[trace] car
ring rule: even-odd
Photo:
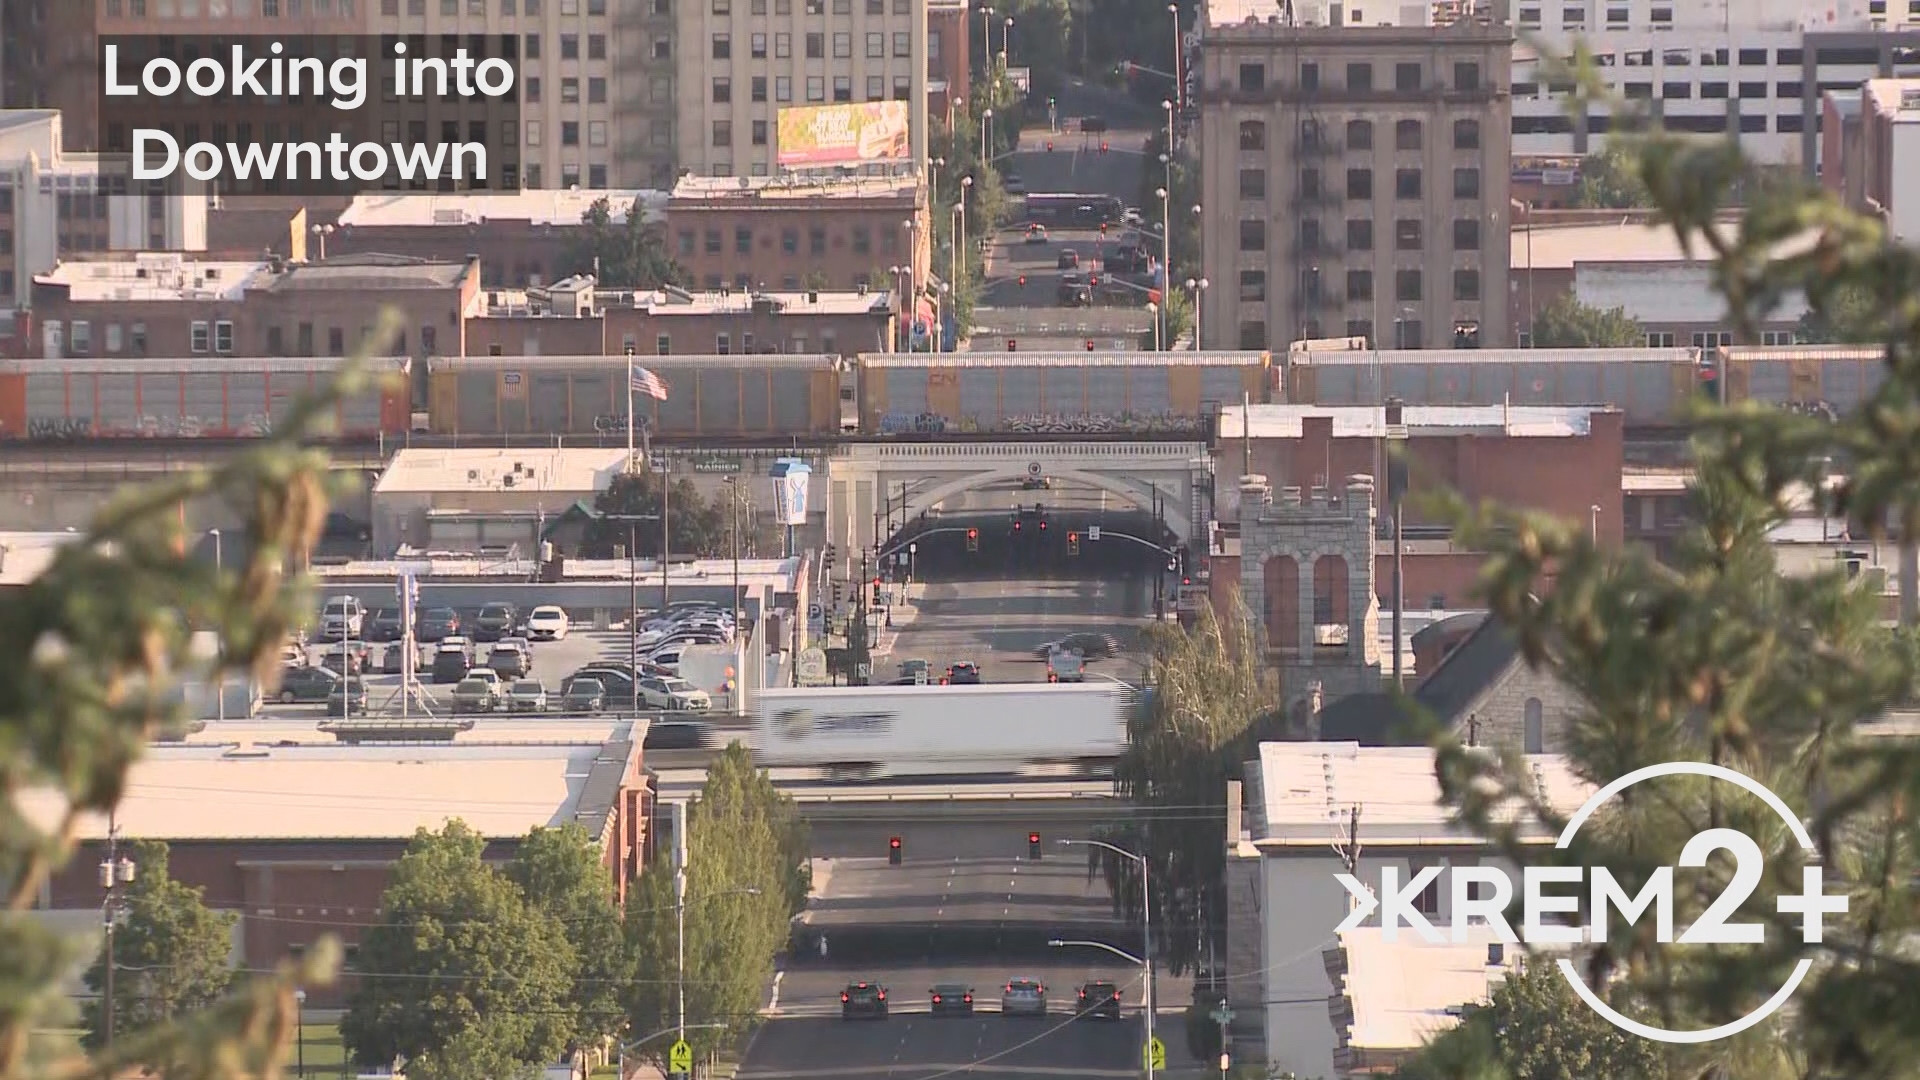
[[[1059,298],[1060,305],[1068,307],[1091,307],[1093,303],[1093,297],[1091,291],[1084,287],[1079,288],[1063,290]]]
[[[372,613],[371,617],[365,621],[363,639],[370,642],[387,643],[400,641],[404,632],[402,612],[397,609],[380,609]]]
[[[536,680],[521,679],[514,681],[508,689],[507,700],[508,707],[515,712],[546,712],[548,705],[548,695],[545,686]]]
[[[305,702],[309,703],[326,701],[341,676],[328,668],[315,666],[300,666],[296,667],[283,667],[277,697],[281,703]]]
[[[338,595],[328,599],[322,608],[321,633],[323,638],[334,640],[357,638],[362,635],[365,617],[365,611],[358,598],[351,595]]]
[[[1118,655],[1121,650],[1117,639],[1108,634],[1091,632],[1068,634],[1061,638],[1042,643],[1033,651],[1036,659],[1047,660],[1054,652],[1061,651],[1079,652],[1086,660],[1110,659]]]
[[[280,658],[282,667],[309,667],[310,661],[307,649],[302,645],[290,641],[283,644],[280,649]]]
[[[1010,194],[1024,194],[1026,189],[1023,178],[1018,174],[1010,171],[1003,174],[1002,179],[1002,186],[1004,191]]]
[[[922,684],[931,681],[931,670],[929,661],[922,658],[911,658],[900,663],[899,668],[899,681],[908,684]]]
[[[606,695],[604,684],[595,677],[575,677],[570,680],[562,692],[561,710],[570,713],[599,713],[605,708]]]
[[[688,750],[705,748],[708,741],[708,729],[705,724],[685,722],[649,724],[644,741],[644,750],[663,750],[667,749]]]
[[[710,695],[683,679],[674,676],[656,677],[642,677],[639,681],[639,690],[643,704],[651,707],[669,710],[703,712],[711,709],[712,703]]]
[[[1022,490],[1051,490],[1053,486],[1052,478],[1044,475],[1039,476],[1029,475],[1022,479]]]
[[[432,682],[437,685],[462,682],[473,669],[472,656],[463,649],[456,648],[449,650],[439,650],[434,653],[430,669]]]
[[[1029,245],[1043,245],[1048,243],[1050,238],[1048,231],[1045,226],[1035,224],[1028,227],[1025,234],[1024,242]]]
[[[327,700],[328,715],[341,717],[364,716],[369,712],[369,696],[367,684],[359,678],[337,680],[329,693]]]
[[[863,1017],[885,1020],[888,1015],[887,993],[886,987],[863,981],[849,984],[841,993],[842,1017],[848,1020]]]
[[[1008,980],[1003,993],[1001,1009],[1002,1014],[1008,1016],[1023,1015],[1044,1017],[1047,1012],[1046,987],[1036,979],[1020,977]]]
[[[1062,649],[1053,651],[1048,658],[1048,682],[1053,683],[1081,683],[1085,681],[1085,659],[1080,652]]]
[[[941,984],[930,988],[930,1002],[932,1015],[973,1015],[973,993],[972,988],[957,984]]]
[[[522,678],[530,673],[533,665],[532,652],[523,639],[510,638],[496,643],[488,653],[487,667],[505,679]]]
[[[1116,1021],[1122,1019],[1122,990],[1112,982],[1095,980],[1084,984],[1078,990],[1078,1016],[1084,1019],[1108,1019]]]
[[[429,608],[417,618],[415,628],[415,639],[424,642],[437,642],[460,634],[462,629],[462,621],[458,612],[451,608]]]
[[[983,680],[977,663],[970,661],[958,661],[951,665],[944,681],[950,685],[980,685]]]
[[[1144,215],[1139,207],[1127,207],[1122,211],[1121,220],[1122,224],[1137,228],[1144,224]]]
[[[525,628],[528,637],[535,641],[554,641],[566,639],[570,629],[569,618],[563,609],[554,605],[541,605],[533,608],[526,619]]]
[[[495,689],[495,682],[471,674],[455,686],[450,695],[454,713],[484,713],[494,711],[499,702]]]
[[[654,666],[676,674],[684,652],[685,643],[673,643],[647,655],[644,659]]]
[[[1059,252],[1057,260],[1057,268],[1063,270],[1076,269],[1080,267],[1080,257],[1077,251],[1073,249],[1065,249]]]
[[[495,601],[483,605],[474,621],[472,632],[473,639],[480,642],[495,642],[512,635],[519,622],[518,610],[511,602]]]
[[[407,646],[400,644],[390,644],[383,649],[378,670],[385,674],[399,674],[404,673],[407,650]]]
[[[363,644],[350,641],[343,641],[338,644],[326,647],[321,656],[320,665],[342,675],[357,676],[363,672],[368,658],[369,649]]]
[[[634,679],[628,672],[606,665],[590,665],[573,673],[562,686],[563,695],[572,681],[584,677],[590,678],[600,683],[606,702],[621,707],[629,706],[635,696]]]

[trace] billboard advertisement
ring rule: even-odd
[[[781,459],[775,463],[771,474],[774,484],[776,519],[780,525],[793,526],[806,525],[808,517],[808,498],[811,470],[806,463],[792,459]]]
[[[818,168],[902,160],[910,157],[908,104],[901,101],[879,101],[821,106],[780,108],[777,123],[777,164],[784,168]]]

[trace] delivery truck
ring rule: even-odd
[[[1014,775],[1029,765],[1068,766],[1083,774],[1107,774],[1126,746],[1128,717],[1137,706],[1134,691],[1117,683],[936,686],[829,687],[766,689],[756,696],[753,749],[764,767],[821,767],[840,779],[960,775]]]

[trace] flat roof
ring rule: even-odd
[[[632,721],[611,717],[568,716],[549,720],[523,717],[481,715],[452,717],[472,727],[452,734],[451,744],[513,744],[534,745],[603,743],[625,732]],[[336,718],[273,716],[263,714],[254,718],[206,722],[200,730],[185,735],[181,744],[222,746],[298,744],[327,746],[346,745],[332,733],[321,729],[323,724],[342,722]],[[351,721],[364,730],[356,735],[362,745],[447,745],[448,740],[375,739],[365,732],[373,725],[386,724],[399,729],[407,724],[424,725],[449,719],[416,717],[408,721],[385,716],[366,721]],[[369,689],[376,706],[384,700],[380,688]]]
[[[1403,409],[1404,426],[1409,436],[1485,435],[1494,434],[1509,437],[1581,437],[1591,433],[1591,415],[1608,409],[1576,406],[1408,406]],[[1334,438],[1384,438],[1388,433],[1384,406],[1342,406],[1263,404],[1247,407],[1222,406],[1218,421],[1219,439],[1245,439],[1249,428],[1254,439],[1297,439],[1303,437],[1307,418],[1331,418]]]
[[[242,298],[249,282],[269,265],[263,260],[216,260],[186,259],[172,253],[136,253],[130,257],[62,262],[34,279],[36,284],[67,286],[72,302],[137,301],[236,301]]]
[[[704,370],[734,368],[768,369],[783,368],[839,370],[839,357],[829,354],[775,354],[743,353],[719,354],[674,353],[670,355],[641,354],[634,358],[635,365],[661,373],[695,368]],[[572,371],[585,369],[624,374],[624,355],[575,355],[430,357],[427,362],[429,372]],[[0,370],[4,370],[5,361],[0,361]]]
[[[1713,255],[1696,239],[1691,254],[1684,250],[1671,225],[1638,223],[1626,220],[1614,223],[1536,225],[1529,230],[1523,213],[1510,230],[1510,265],[1517,281],[1530,268],[1538,270],[1571,270],[1578,264],[1609,263],[1711,263]],[[1816,239],[1810,232],[1804,238],[1786,241],[1778,249],[1783,253],[1801,251]],[[1714,228],[1730,243],[1735,241],[1736,224],[1717,223]]]
[[[598,837],[617,791],[600,791],[610,767],[624,772],[636,749],[624,728],[612,738],[538,744],[266,745],[158,745],[132,766],[113,819],[123,837],[168,840],[405,839],[421,828],[436,829],[459,818],[487,838],[518,838],[533,828],[579,821]],[[22,813],[43,827],[53,827],[64,811],[64,800],[54,791],[38,789],[17,796]],[[105,814],[83,815],[76,833],[81,840],[104,840],[109,823]]]
[[[1489,964],[1489,946],[1500,940],[1488,926],[1466,926],[1464,942],[1429,943],[1404,930],[1389,944],[1378,926],[1340,932],[1337,945],[1345,955],[1344,995],[1353,1009],[1345,1043],[1357,1050],[1383,1052],[1416,1050],[1426,1045],[1434,1036],[1457,1025],[1460,1019],[1449,1010],[1486,1001],[1492,989],[1520,966],[1527,952],[1518,946],[1503,949],[1500,964]]]
[[[476,554],[433,552],[403,554],[390,559],[353,561],[312,566],[308,572],[320,582],[335,579],[345,582],[396,580],[402,571],[411,571],[423,582],[457,583],[460,578],[474,578],[530,580],[539,566],[534,559],[484,558]],[[633,567],[625,560],[568,559],[565,563],[562,581],[568,583],[615,581],[659,584],[660,574],[657,559],[642,559]],[[790,590],[801,566],[801,559],[741,559],[739,565],[740,583],[749,590],[769,584],[780,590]],[[704,559],[673,563],[670,584],[725,586],[731,584],[734,566],[731,559]]]
[[[1920,123],[1920,78],[1877,78],[1864,81],[1862,95],[1876,113],[1890,116],[1895,123]]]
[[[263,277],[255,286],[273,292],[368,290],[390,291],[447,289],[457,286],[473,267],[467,260],[453,261],[382,255],[346,255],[320,262],[286,264],[283,271]]]
[[[62,547],[85,538],[86,534],[75,531],[57,532],[0,532],[0,586],[24,586],[35,580],[49,568]]]
[[[1698,362],[1700,351],[1686,348],[1635,348],[1577,348],[1382,350],[1294,351],[1288,358],[1292,366],[1305,368],[1338,366],[1361,367],[1465,364],[1476,366],[1503,364],[1545,365],[1606,363],[1611,364],[1651,363],[1664,365]]]
[[[1355,742],[1272,742],[1260,744],[1252,840],[1256,845],[1279,848],[1305,847],[1322,852],[1345,827],[1350,808],[1360,806],[1360,841],[1372,845],[1477,844],[1482,840],[1454,823],[1452,809],[1441,804],[1433,750],[1425,747],[1363,747]],[[1572,813],[1596,788],[1577,776],[1562,754],[1527,755],[1541,793],[1561,813]],[[1536,823],[1522,823],[1522,835],[1548,838]]]
[[[401,449],[374,485],[374,494],[507,491],[553,492],[574,495],[603,491],[628,463],[628,453],[624,447],[583,447],[571,448],[487,449]],[[566,508],[555,506],[556,513]]]
[[[612,222],[625,224],[630,207],[640,202],[645,221],[659,220],[669,196],[664,192],[642,189],[590,190],[527,189],[513,192],[463,193],[359,194],[337,220],[338,228],[421,227],[476,225],[503,221],[552,226],[576,226],[599,199],[607,198]]]
[[[1266,366],[1270,361],[1270,354],[1263,351],[1142,352],[1137,350],[1119,351],[1090,351],[1043,352],[873,353],[860,354],[861,366],[876,368],[1017,368],[1040,367],[1239,367]]]
[[[778,203],[813,200],[894,199],[917,199],[920,188],[919,178],[910,174],[845,176],[787,173],[778,176],[756,177],[717,177],[689,175],[678,180],[671,194],[672,210],[737,209],[741,204]]]
[[[752,314],[757,305],[772,303],[776,314],[787,316],[883,315],[892,313],[897,303],[891,290],[789,291],[712,291],[676,295],[667,291],[639,292],[594,289],[595,310],[630,307],[656,317],[734,315]],[[573,314],[554,313],[552,297],[537,297],[522,289],[485,290],[488,317],[541,317],[578,318]]]

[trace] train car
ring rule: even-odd
[[[1289,357],[1285,378],[1287,402],[1326,405],[1377,404],[1391,396],[1411,405],[1514,405],[1611,406],[1624,411],[1627,426],[1668,426],[1677,422],[1680,405],[1699,390],[1702,371],[1698,352],[1690,349],[1542,349],[1490,350],[1375,350],[1295,353]]]
[[[342,358],[110,357],[0,360],[0,438],[15,440],[247,438],[269,436],[300,398],[322,389],[349,361]],[[376,361],[397,375],[393,385],[345,398],[336,406],[334,438],[357,440],[407,433],[411,415],[408,359],[395,358]]]
[[[863,354],[859,359],[862,432],[870,435],[953,434],[1204,434],[1221,406],[1267,399],[1271,353],[1245,352],[972,353]]]
[[[1877,390],[1886,377],[1885,351],[1878,347],[1789,345],[1785,346],[1722,346],[1715,351],[1714,361],[1722,378],[1721,392],[1728,403],[1752,401],[1783,406],[1810,408],[1823,406],[1840,413],[1854,411]]]
[[[754,438],[823,437],[839,433],[840,360],[828,354],[648,355],[632,362],[654,373],[669,389],[666,401],[626,392],[628,359],[623,356],[562,356],[434,358],[428,362],[428,400],[431,431],[437,435],[589,435],[625,432],[629,397],[653,437]]]

